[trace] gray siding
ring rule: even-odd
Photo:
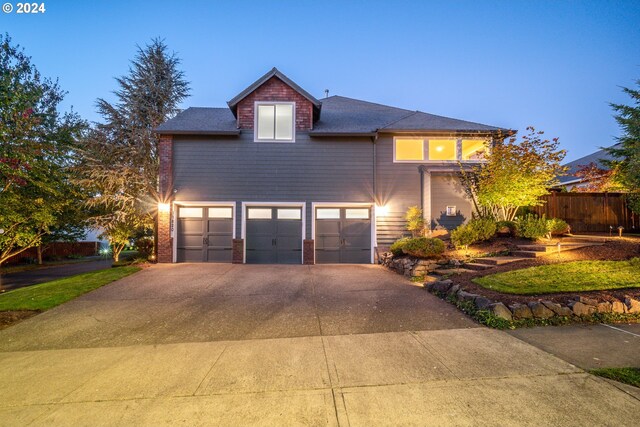
[[[370,138],[311,138],[307,133],[297,132],[295,143],[254,143],[252,132],[247,132],[239,137],[214,137],[174,136],[174,186],[177,190],[176,201],[221,201],[308,202],[306,212],[307,238],[311,235],[311,202],[373,202],[373,146]],[[239,202],[236,214],[238,237],[240,232],[241,207]]]
[[[455,174],[439,174],[431,173],[431,225],[432,229],[439,228],[453,229],[470,219],[472,212],[472,204],[466,197],[459,180]],[[446,216],[446,206],[456,206],[457,216]]]
[[[377,238],[379,247],[384,251],[394,241],[407,234],[404,217],[408,206],[421,206],[419,163],[393,163],[393,137],[385,134],[376,140],[376,186],[377,202],[387,207],[388,213],[385,217],[377,217]]]

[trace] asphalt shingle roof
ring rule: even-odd
[[[431,114],[388,106],[340,96],[332,96],[321,100],[320,116],[310,134],[317,136],[352,135],[374,135],[378,132],[407,131],[484,132],[498,132],[509,133],[511,130]],[[196,108],[192,107],[182,112],[175,117],[159,126],[156,131],[160,133],[195,134],[239,134],[235,118],[230,108]]]
[[[615,160],[615,158],[605,150],[603,149],[565,164],[569,168],[565,175],[558,178],[561,184],[578,179],[575,174],[577,173],[581,166],[586,166],[594,162],[599,168],[608,169],[608,167],[602,162],[605,160]],[[615,147],[617,148],[620,144],[616,144],[609,148]]]
[[[167,121],[156,128],[156,132],[160,133],[183,134],[201,134],[236,135],[240,133],[237,127],[236,119],[229,108],[213,108],[191,107],[176,115],[175,117]]]

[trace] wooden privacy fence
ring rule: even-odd
[[[539,215],[545,215],[549,218],[560,218],[566,221],[574,232],[609,232],[612,226],[615,234],[618,226],[623,226],[626,232],[640,232],[640,218],[627,207],[623,193],[562,193],[555,192],[541,198],[546,202],[541,206],[531,208],[533,212]]]

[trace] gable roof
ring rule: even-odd
[[[315,110],[319,110],[322,104],[318,100],[277,69],[276,66],[269,71],[233,98],[229,101],[227,103],[234,115],[236,115],[237,108],[237,104],[243,99],[253,92],[263,84],[273,77],[276,77],[282,81],[308,100],[313,104]]]
[[[369,134],[373,135],[379,132],[435,132],[439,131],[448,132],[472,132],[513,134],[512,130],[421,112],[403,109],[359,100],[340,96],[332,96],[322,100],[322,114],[310,134],[318,136],[325,135],[340,135]]]
[[[576,175],[581,166],[586,166],[591,163],[595,163],[600,168],[608,170],[608,167],[603,162],[617,159],[604,149],[602,149],[595,152],[565,164],[569,168],[564,176],[558,177],[560,184],[564,184],[581,180]],[[619,148],[620,144],[616,144],[608,148]]]
[[[192,107],[185,110],[156,128],[156,133],[182,134],[237,135],[241,133],[236,119],[238,103],[249,95],[271,78],[279,79],[313,104],[314,125],[309,134],[313,136],[374,136],[379,133],[426,132],[456,133],[460,134],[469,133],[493,134],[504,137],[515,133],[515,131],[477,123],[374,103],[336,95],[318,100],[274,67],[227,103],[230,108],[212,108]]]

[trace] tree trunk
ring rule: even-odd
[[[37,249],[37,263],[38,265],[42,265],[43,264],[42,251],[42,245],[38,245],[36,251]]]

